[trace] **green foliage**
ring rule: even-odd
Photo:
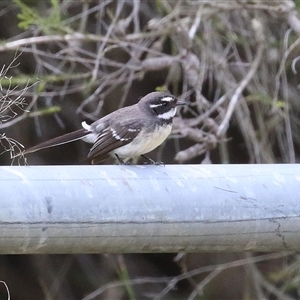
[[[61,112],[61,107],[59,106],[50,106],[52,107],[48,107],[43,109],[37,110],[33,112],[28,114],[28,117],[34,117],[39,116],[50,115],[55,114]]]
[[[37,82],[36,78],[32,77],[27,76],[29,75],[18,75],[20,76],[10,77],[5,77],[1,78],[1,87],[8,88],[12,88],[18,86],[32,85],[33,84]]]
[[[278,108],[284,108],[285,104],[286,103],[282,100],[279,100],[275,101],[270,97],[266,94],[251,94],[247,96],[246,99],[248,103],[253,102],[257,102],[262,104],[266,106],[275,106]]]
[[[162,15],[166,14],[165,13],[165,9],[161,0],[156,0],[155,2],[155,6],[158,13]]]
[[[269,279],[273,284],[277,286],[281,286],[281,290],[283,290],[286,292],[294,292],[298,290],[300,285],[300,280],[299,263],[299,259],[300,258],[296,257],[295,261],[289,265],[285,267],[287,268],[275,270],[268,275]]]
[[[81,74],[80,73],[76,74],[50,75],[40,76],[37,80],[36,76],[22,75],[11,77],[5,77],[1,78],[1,86],[5,88],[18,86],[31,85],[37,82],[38,81],[36,80],[41,81],[39,85],[38,91],[41,92],[44,90],[45,84],[50,83],[62,83],[66,81],[66,80],[75,79],[81,79],[85,77],[85,74]]]
[[[125,288],[127,292],[129,300],[136,300],[135,292],[134,291],[131,283],[130,282],[130,277],[128,271],[123,255],[118,255],[119,268],[118,268],[117,272],[120,279],[122,281],[125,283]]]
[[[155,90],[155,91],[160,92],[167,92],[168,90],[166,86],[157,86]]]
[[[28,29],[31,25],[35,25],[39,28],[46,34],[51,34],[68,30],[62,23],[62,18],[59,4],[59,0],[51,0],[51,8],[49,8],[49,15],[47,16],[40,15],[40,13],[35,9],[31,7],[26,4],[21,0],[13,0],[22,11],[18,15],[19,20],[20,18],[19,27],[23,29]]]

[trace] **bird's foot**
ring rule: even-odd
[[[119,165],[132,165],[132,162],[130,161],[126,161],[128,162],[121,161],[123,162],[119,162]]]
[[[143,163],[145,164],[158,165],[166,166],[165,165],[163,162],[157,162],[145,155],[140,155],[148,161]]]

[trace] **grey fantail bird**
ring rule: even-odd
[[[86,162],[96,164],[110,156],[115,156],[121,164],[130,159],[140,156],[147,158],[151,163],[156,163],[144,155],[160,145],[168,137],[171,132],[173,118],[176,114],[177,106],[186,104],[185,102],[177,100],[173,95],[163,92],[152,92],[141,98],[138,103],[130,106],[119,109],[94,122],[90,126],[86,122],[82,122],[82,129],[51,139],[26,150],[22,154],[31,153],[43,149],[60,145],[81,139],[85,141],[93,144],[88,154]]]

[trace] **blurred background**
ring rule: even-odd
[[[168,91],[187,102],[188,106],[181,108],[175,120],[172,135],[162,146],[148,155],[152,158],[167,164],[256,163],[299,163],[300,128],[299,81],[300,27],[299,2],[286,0],[278,1],[226,1],[124,0],[120,1],[58,0],[1,0],[0,9],[0,165],[51,165],[80,164],[88,153],[89,145],[79,142],[45,150],[16,159],[11,158],[23,149],[55,136],[78,129],[82,121],[91,122],[121,107],[136,103],[142,96],[155,90]],[[186,254],[181,254],[17,255],[0,255],[0,299],[7,299],[6,283],[13,299],[300,299],[299,256],[290,254],[202,253]]]

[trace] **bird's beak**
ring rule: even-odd
[[[180,106],[188,104],[186,102],[182,100],[178,100],[176,104],[176,106]]]

